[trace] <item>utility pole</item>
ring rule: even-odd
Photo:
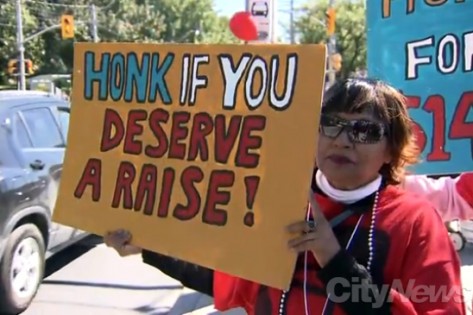
[[[21,0],[16,0],[16,11],[17,33],[17,48],[19,55],[19,77],[18,81],[20,90],[26,90],[25,69],[24,44],[23,35],[22,12],[22,7]]]
[[[278,40],[278,31],[277,33],[278,27],[278,20],[279,22],[278,15],[278,0],[267,1],[270,3],[271,17],[271,43],[276,43]]]
[[[90,4],[91,23],[91,28],[93,42],[96,43],[99,41],[98,34],[98,27],[97,16],[96,7],[94,4]]]
[[[249,0],[245,0],[245,10],[246,12],[250,12],[250,7]],[[248,44],[248,41],[243,42],[246,44]]]
[[[291,44],[295,44],[295,33],[294,16],[294,0],[290,0],[290,42]]]
[[[333,32],[329,37],[329,41],[327,46],[328,50],[328,62],[329,68],[328,70],[329,86],[332,86],[335,82],[336,77],[335,70],[332,65],[330,61],[331,56],[336,53],[336,41],[335,32]],[[328,9],[329,11],[333,9],[334,9],[335,0],[329,0],[329,5]]]
[[[149,17],[149,13],[148,0],[144,0],[145,14],[147,20]]]

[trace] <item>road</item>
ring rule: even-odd
[[[166,276],[155,269],[142,263],[139,256],[121,258],[116,253],[99,242],[97,238],[91,237],[66,251],[51,258],[47,264],[46,277],[37,296],[31,306],[23,315],[81,315],[85,314],[98,315],[148,315],[217,314],[213,309],[211,299],[207,297],[182,287],[178,282]],[[473,244],[469,245],[461,254],[463,265],[462,269],[463,283],[469,286],[465,291],[469,299],[468,305],[471,313],[471,297],[473,293]],[[234,311],[227,314],[243,314],[242,312]]]
[[[53,257],[47,263],[46,278],[30,308],[22,314],[29,315],[53,315],[57,314],[80,315],[86,314],[99,315],[105,315],[146,314],[151,315],[168,314],[184,292],[180,283],[166,276],[155,269],[142,263],[140,256],[121,258],[112,250],[96,242],[96,238],[89,238],[68,250]],[[173,310],[174,314],[180,314]]]
[[[467,244],[467,247],[462,251],[460,255],[462,259],[462,283],[464,287],[464,295],[466,299],[467,307],[467,315],[472,315],[473,313],[472,305],[473,295],[473,244]]]

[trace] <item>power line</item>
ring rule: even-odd
[[[112,0],[107,4],[103,6],[99,6],[94,4],[72,4],[52,3],[35,0],[24,0],[25,3],[30,3],[44,5],[52,7],[72,8],[83,9],[89,9],[91,5],[95,6],[97,10],[106,10],[112,6],[116,1],[117,0]]]
[[[24,0],[25,3],[30,3],[38,5],[38,4],[52,7],[63,8],[88,8],[88,5],[69,4],[55,3],[50,3],[41,1],[33,0]]]

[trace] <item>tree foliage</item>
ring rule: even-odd
[[[98,36],[101,42],[152,42],[227,43],[236,42],[228,27],[228,19],[218,16],[213,9],[212,0],[93,0],[96,7],[98,26]],[[56,28],[32,39],[25,43],[25,57],[31,59],[37,68],[36,74],[46,74],[71,73],[73,58],[73,42],[92,41],[90,0],[22,0],[23,28],[25,38],[49,27],[59,24],[61,15],[66,14],[73,14],[75,22],[75,39],[62,39],[60,29]],[[8,60],[17,58],[15,1],[9,0],[0,0],[0,83],[5,82],[8,76],[6,72]]]
[[[365,18],[365,1],[361,0],[337,0],[335,5],[336,13],[336,29],[335,33],[337,42],[337,51],[343,56],[343,66],[339,76],[346,77],[358,70],[366,69],[366,41]],[[296,21],[296,27],[301,43],[314,43],[327,42],[328,36],[324,25],[326,17],[325,17],[328,7],[328,1],[324,0],[313,0],[304,6],[304,14],[299,17]]]

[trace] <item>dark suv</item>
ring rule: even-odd
[[[19,314],[28,307],[36,293],[43,277],[45,260],[49,256],[85,236],[84,232],[66,226],[53,223],[51,219],[56,198],[66,144],[70,109],[68,101],[48,93],[29,91],[0,91],[0,314]]]

